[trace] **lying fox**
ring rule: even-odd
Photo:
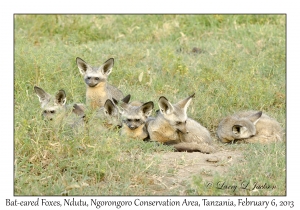
[[[99,67],[93,67],[91,66],[83,60],[77,56],[76,60],[80,73],[84,76],[84,80],[87,88],[86,93],[86,104],[90,106],[93,110],[100,107],[103,107],[107,99],[114,100],[112,99],[120,100],[124,97],[122,92],[117,88],[107,83],[107,79],[112,70],[114,63],[114,59],[112,58],[108,59],[104,64]]]
[[[96,117],[97,119],[101,119],[104,126],[108,129],[121,128],[122,124],[121,119],[117,105],[116,106],[117,102],[118,101],[114,100],[107,99],[103,107],[99,109],[96,113]]]
[[[154,107],[154,103],[151,101],[144,103],[143,103],[136,101],[129,103],[131,95],[127,95],[123,100],[122,98],[122,103],[120,106],[120,113],[122,117],[122,122],[121,135],[125,135],[132,138],[144,140],[148,139],[149,136],[147,131],[146,124],[151,114]]]
[[[52,120],[57,122],[63,120],[67,122],[71,125],[71,124],[74,125],[83,123],[83,121],[84,115],[81,115],[81,110],[84,110],[84,105],[82,104],[66,105],[66,94],[64,90],[60,90],[55,94],[57,95],[53,96],[46,92],[41,88],[36,86],[34,86],[34,90],[37,95],[41,105],[42,110],[42,115],[45,120],[52,121]],[[71,117],[66,120],[67,116],[68,116],[71,115]]]
[[[85,115],[85,124],[86,132],[87,130],[89,136],[93,138],[100,139],[103,137],[102,133],[109,131],[113,131],[116,129],[120,128],[122,124],[118,108],[117,109],[116,103],[109,99],[107,99],[103,107],[99,108],[100,109],[94,110],[86,109],[86,111],[81,111],[81,115]]]
[[[190,151],[188,152],[198,151],[204,153],[211,153],[215,151],[215,149],[212,145],[212,140],[209,131],[204,127],[194,120],[186,116],[187,109],[191,101],[195,94],[192,95],[182,100],[175,104],[171,104],[166,97],[162,96],[159,99],[158,103],[160,111],[155,119],[149,120],[148,125],[148,132],[151,140],[156,141],[170,145],[174,146],[177,151]]]
[[[243,111],[245,112],[240,112],[233,115],[225,118],[220,122],[217,130],[217,134],[221,142],[226,143],[235,141],[249,143],[266,143],[278,141],[282,141],[283,131],[280,125],[276,120],[269,117],[268,115],[264,114],[260,111]]]

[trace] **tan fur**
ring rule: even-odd
[[[139,101],[132,101],[134,102],[130,102],[130,106],[133,106],[138,107],[143,105],[143,103]]]
[[[105,102],[107,99],[111,99],[111,95],[109,96],[108,97],[108,93],[106,85],[106,82],[102,82],[104,83],[100,83],[95,87],[91,87],[87,86],[86,95],[86,103],[89,104],[92,109],[97,109],[95,108],[103,107]]]
[[[217,130],[217,134],[221,142],[226,143],[236,141],[239,143],[260,143],[264,144],[273,142],[282,141],[283,139],[283,130],[279,123],[274,119],[263,113],[260,118],[258,118],[255,123],[248,117],[255,115],[258,111],[243,111],[245,112],[240,112],[228,117],[224,118],[220,123]],[[237,125],[244,126],[245,134],[241,137],[233,132],[233,126]]]
[[[193,95],[173,105],[169,102],[164,96],[159,99],[160,112],[156,118],[148,122],[148,132],[151,140],[171,145],[178,151],[197,151],[205,153],[210,153],[215,151],[215,148],[210,144],[213,142],[207,129],[194,120],[186,116],[186,111],[192,98],[195,95]]]
[[[145,124],[144,124],[140,126],[134,130],[132,130],[125,124],[123,124],[121,131],[121,135],[125,135],[131,138],[139,139],[143,139],[147,138],[148,135],[145,129]]]
[[[162,114],[159,114],[156,118],[148,122],[148,130],[150,137],[151,140],[154,140],[162,143],[166,143],[172,141],[176,142],[180,142],[180,140],[179,133],[177,132],[175,127],[170,125],[168,121],[167,121],[163,118]]]

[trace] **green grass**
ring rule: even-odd
[[[188,110],[188,115],[209,129],[216,142],[215,131],[220,120],[225,116],[239,110],[262,110],[278,120],[284,128],[286,121],[286,60],[285,15],[15,15],[14,34],[14,97],[15,101],[14,118],[15,195],[60,195],[66,192],[70,195],[150,195],[160,191],[154,183],[153,177],[161,172],[156,168],[161,159],[151,159],[151,154],[171,152],[170,148],[123,138],[113,131],[90,135],[85,133],[71,135],[72,141],[62,132],[55,132],[41,119],[38,99],[33,90],[34,84],[53,94],[60,89],[65,89],[67,96],[67,103],[85,103],[85,85],[76,65],[75,58],[80,57],[92,65],[99,65],[111,57],[115,57],[115,65],[109,79],[110,83],[118,87],[126,94],[131,94],[133,100],[154,101],[156,109],[159,96],[164,95],[173,103],[195,92],[196,96]],[[285,195],[285,144],[273,144],[267,147],[259,145],[233,145],[232,149],[244,150],[246,161],[232,168],[225,178],[214,174],[214,181],[227,180],[230,184],[250,179],[252,185],[255,181],[278,186],[274,191],[262,191],[262,194]],[[205,183],[201,176],[196,176],[192,187],[185,194],[218,195],[222,193],[232,195],[260,195],[261,191],[253,192],[242,190],[233,193],[203,187]],[[202,53],[192,53],[194,47],[200,48]],[[170,190],[169,194],[178,194],[179,192]],[[138,79],[143,73],[142,82]]]

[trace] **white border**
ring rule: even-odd
[[[299,167],[297,154],[299,154],[299,140],[297,139],[299,111],[299,75],[300,69],[298,61],[300,57],[299,48],[300,50],[299,41],[300,40],[299,27],[300,19],[297,4],[287,1],[273,1],[269,0],[261,1],[254,0],[250,1],[224,1],[220,0],[204,1],[189,0],[181,1],[162,1],[152,0],[150,3],[138,0],[127,1],[117,0],[108,0],[104,2],[96,1],[73,2],[69,1],[34,1],[30,0],[24,1],[18,1],[2,2],[1,9],[1,16],[0,20],[1,30],[0,40],[1,44],[2,70],[3,75],[1,76],[0,89],[2,98],[1,107],[1,145],[0,150],[1,159],[0,203],[1,209],[14,208],[5,206],[5,198],[14,199],[13,194],[13,106],[13,13],[112,13],[114,14],[121,13],[206,13],[280,13],[287,14],[287,146],[287,159],[288,163],[287,170],[288,175],[287,182],[287,196],[279,197],[274,197],[277,200],[292,200],[296,202],[295,206],[300,206],[298,199],[297,193],[300,188],[297,178],[299,174]],[[210,199],[227,200],[228,198],[236,200],[244,197],[207,197]],[[117,197],[118,200],[128,199],[133,200],[135,197]],[[149,197],[152,199],[167,199],[167,197]],[[253,200],[262,200],[262,197],[249,197]],[[17,197],[26,200],[30,200],[30,197]],[[272,200],[273,197],[267,197],[263,200]],[[88,196],[81,198],[91,200]],[[114,197],[104,197],[109,200]],[[60,201],[65,198],[57,197]],[[176,197],[179,199],[184,199],[184,197]],[[48,199],[55,199],[55,197],[51,197]],[[149,199],[144,196],[143,199]],[[120,209],[128,209],[124,207]],[[222,209],[230,209],[226,207]]]

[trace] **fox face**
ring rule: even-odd
[[[43,109],[42,114],[43,118],[47,120],[53,120],[56,114],[61,111],[65,109],[66,99],[66,95],[64,90],[60,90],[56,93],[55,97],[51,95],[46,92],[41,88],[36,86],[34,86],[34,90],[38,97],[41,104],[41,108]]]
[[[114,59],[112,58],[108,59],[104,64],[99,67],[93,67],[91,66],[83,60],[81,58],[77,57],[76,60],[80,73],[84,76],[84,80],[87,86],[92,87],[97,87],[103,85],[107,80],[108,76],[112,71],[112,70],[114,63]]]
[[[171,104],[168,100],[168,99],[163,96],[160,97],[158,103],[160,110],[161,114],[163,115],[164,119],[168,121],[168,122],[175,130],[184,134],[188,133],[189,132],[186,127],[186,123],[188,118],[187,115],[187,109],[191,102],[191,101],[195,94],[193,94],[187,98],[182,100],[175,104]]]
[[[130,130],[134,130],[145,124],[147,119],[151,114],[154,107],[154,103],[151,101],[144,103],[138,102],[134,102],[128,103],[130,99],[130,94],[123,99],[122,100],[123,103],[120,106],[120,112],[122,116],[123,125],[124,125],[130,129]]]

